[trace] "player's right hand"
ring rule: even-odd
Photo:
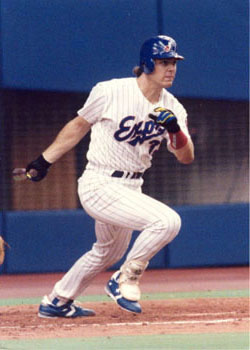
[[[153,119],[157,124],[162,126],[170,133],[177,133],[180,129],[177,119],[173,112],[165,108],[162,107],[158,107],[154,109],[154,114],[149,114],[149,118]]]
[[[28,164],[26,168],[26,175],[29,180],[36,182],[41,181],[47,174],[49,168],[52,164],[45,160],[45,159],[42,154],[37,159]]]

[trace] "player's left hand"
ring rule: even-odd
[[[165,108],[161,107],[158,107],[154,109],[154,114],[149,113],[149,118],[153,119],[155,122],[156,123],[162,126],[170,133],[178,133],[176,132],[180,131],[180,127],[178,124],[177,118],[176,117],[173,112]]]

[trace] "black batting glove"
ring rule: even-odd
[[[153,119],[157,124],[162,126],[170,133],[177,133],[179,130],[180,132],[180,127],[178,124],[177,118],[176,117],[173,112],[165,108],[161,107],[158,107],[154,109],[154,114],[149,114],[149,118]]]
[[[26,168],[26,175],[29,180],[36,182],[41,181],[47,174],[49,168],[52,164],[45,160],[45,159],[42,154],[37,159],[28,164]]]

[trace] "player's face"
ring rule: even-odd
[[[177,67],[176,62],[177,64],[177,60],[173,58],[169,59],[156,59],[155,62],[155,68],[151,76],[155,83],[158,83],[162,88],[166,88],[171,87],[175,78]]]

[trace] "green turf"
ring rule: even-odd
[[[214,334],[181,334],[167,335],[127,336],[84,338],[49,339],[31,340],[0,340],[0,350],[15,350],[79,350],[160,350],[162,349],[167,350],[245,350],[249,349],[249,339],[247,333],[218,333]]]
[[[219,290],[203,291],[181,292],[174,292],[151,294],[146,295],[148,294],[143,295],[142,299],[146,300],[147,299],[155,299],[153,300],[162,299],[172,299],[193,298],[216,298],[223,297],[221,298],[230,297],[248,297],[249,293],[248,289],[243,289],[245,290]]]
[[[142,300],[154,300],[171,299],[194,298],[216,298],[223,297],[221,298],[232,297],[249,297],[249,292],[247,288],[243,290],[233,290],[211,291],[204,291],[182,292],[176,292],[156,293],[158,294],[152,293],[148,293],[143,295]],[[41,300],[41,297],[37,298],[19,298],[11,299],[13,298],[4,299],[0,299],[0,306],[12,305],[33,304],[39,304]],[[102,295],[90,295],[79,297],[78,300],[82,302],[109,302],[112,300],[104,294]]]

